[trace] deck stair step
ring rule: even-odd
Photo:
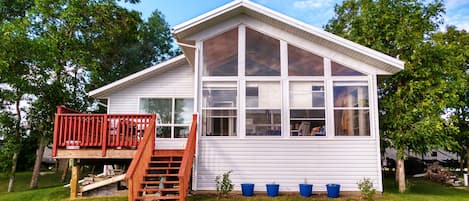
[[[155,150],[147,167],[144,171],[143,177],[143,181],[140,186],[136,200],[150,200],[175,201],[180,199],[179,194],[180,190],[179,177],[178,179],[179,168],[182,160],[183,150]]]
[[[144,195],[146,196],[141,196],[137,197],[137,200],[179,200],[179,196],[177,195],[157,196],[159,195]]]

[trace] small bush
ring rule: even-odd
[[[358,187],[361,193],[361,198],[364,200],[370,201],[374,201],[374,196],[376,193],[376,189],[373,188],[373,184],[370,180],[369,178],[364,178],[364,179],[358,182]]]
[[[229,194],[228,193],[232,191],[234,186],[229,178],[232,171],[231,170],[227,172],[226,172],[221,176],[217,176],[215,180],[216,183],[217,197],[219,200],[221,197],[225,197]]]

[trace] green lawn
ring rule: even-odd
[[[39,184],[40,188],[35,190],[27,190],[29,183],[31,173],[18,173],[14,193],[7,193],[8,178],[4,175],[0,175],[0,201],[64,201],[68,200],[69,192],[69,188],[63,188],[59,181],[59,177],[53,174],[41,176]],[[385,192],[382,197],[376,200],[383,201],[469,201],[469,190],[460,190],[434,183],[421,179],[410,179],[410,188],[408,192],[403,194],[399,194],[392,179],[384,179]],[[224,200],[243,201],[298,201],[307,200],[312,201],[335,200],[349,200],[347,201],[360,200],[357,198],[350,198],[332,199],[318,198],[317,194],[310,198],[303,198],[296,196],[283,196],[272,198],[264,196],[264,194],[250,198],[244,198],[236,195]],[[126,201],[127,197],[122,196],[118,197],[109,197],[87,198],[77,200],[96,201]],[[189,196],[189,201],[213,201],[217,200],[214,196],[204,195]]]

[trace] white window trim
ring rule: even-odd
[[[157,138],[160,139],[188,139],[186,138],[175,138],[174,135],[174,127],[178,127],[187,126],[190,130],[191,123],[185,124],[177,124],[173,121],[175,121],[175,105],[176,99],[191,99],[195,102],[195,98],[190,96],[138,96],[138,99],[137,110],[139,114],[143,114],[140,110],[141,100],[144,99],[171,99],[172,108],[171,112],[172,112],[171,120],[171,124],[159,124],[155,126],[171,127],[171,134],[170,138]]]

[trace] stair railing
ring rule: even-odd
[[[178,175],[180,188],[179,193],[179,200],[181,201],[185,201],[187,196],[191,173],[196,147],[197,131],[196,133],[197,127],[197,114],[193,114],[193,117],[191,127],[187,141],[182,160]]]
[[[151,160],[154,151],[155,145],[155,125],[156,115],[153,115],[149,126],[145,130],[144,134],[143,139],[138,146],[138,148],[128,169],[126,174],[126,178],[128,182],[128,201],[134,201],[138,196],[138,191],[140,187],[143,182],[145,171],[144,171],[148,165]]]

